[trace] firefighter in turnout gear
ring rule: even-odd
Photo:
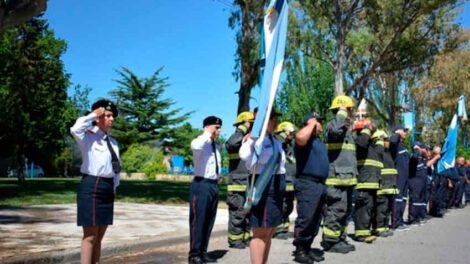
[[[383,141],[381,141],[383,136],[380,130],[372,134],[372,130],[374,129],[372,121],[369,121],[365,127],[359,131],[356,140],[356,151],[358,170],[359,174],[356,189],[355,218],[354,216],[355,228],[355,241],[362,242],[371,243],[377,238],[371,234],[372,219],[374,219],[376,206],[377,192],[380,186],[380,180],[381,170],[383,167],[382,157],[383,153]]]
[[[293,178],[296,172],[296,162],[293,149],[294,139],[294,132],[298,129],[296,129],[295,125],[290,122],[285,121],[279,124],[275,131],[275,135],[281,142],[286,155],[286,173],[285,177],[286,183],[286,187],[283,199],[282,218],[282,223],[276,228],[276,232],[273,238],[282,239],[287,239],[289,230],[289,215],[292,213],[294,205],[294,195]]]
[[[352,117],[354,113],[354,104],[353,99],[347,96],[341,95],[334,99],[330,108],[335,116],[328,124],[326,128],[327,144],[329,163],[329,170],[328,177],[325,182],[327,186],[326,208],[323,227],[323,240],[321,244],[325,251],[341,253],[347,253],[355,250],[355,247],[346,241],[347,218],[351,211],[352,207],[352,195],[354,187],[357,182],[357,173],[356,150],[351,130],[352,121]]]
[[[390,145],[389,135],[383,130],[384,153],[383,151],[383,167],[381,170],[381,188],[377,192],[377,205],[375,221],[373,221],[373,233],[378,236],[385,237],[393,235],[393,231],[390,230],[391,218],[391,213],[394,205],[395,195],[399,194],[399,191],[396,185],[396,181],[398,173],[395,167],[395,164],[389,149]]]
[[[228,238],[229,247],[241,249],[245,248],[248,244],[251,237],[249,219],[244,213],[243,206],[246,197],[246,184],[249,174],[244,163],[240,159],[238,155],[244,136],[250,132],[255,117],[253,113],[249,112],[241,112],[238,116],[234,125],[236,127],[236,131],[232,134],[225,144],[229,158],[229,166],[227,203],[229,211]]]

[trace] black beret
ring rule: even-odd
[[[307,113],[309,114],[305,115],[304,120],[304,125],[307,125],[308,120],[313,119],[311,118],[315,118],[317,121],[321,121],[324,120],[324,117],[317,113],[313,112],[311,113]]]
[[[222,120],[219,118],[215,116],[210,116],[206,117],[203,121],[203,127],[205,127],[211,125],[218,125],[222,126]]]
[[[105,108],[105,110],[113,112],[113,116],[116,117],[118,116],[118,111],[116,105],[112,102],[106,99],[101,99],[97,101],[92,105],[92,111],[101,107]]]

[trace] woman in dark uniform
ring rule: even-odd
[[[273,134],[278,123],[278,113],[272,111],[268,125],[261,152],[256,165],[252,163],[255,141],[247,137],[240,150],[240,158],[246,162],[247,169],[258,177],[260,173],[264,171],[264,167],[273,159],[277,162],[275,171],[263,192],[258,204],[251,208],[251,213],[250,222],[253,232],[253,236],[250,245],[251,263],[256,264],[267,263],[272,239],[276,228],[282,221],[282,201],[285,189],[285,154],[282,147],[282,144]]]
[[[119,182],[120,163],[119,156],[119,151],[116,140],[110,137],[109,133],[113,125],[114,119],[118,114],[116,106],[112,102],[103,99],[96,102],[92,105],[92,113],[79,118],[71,129],[71,133],[79,145],[82,156],[81,172],[84,174],[78,190],[77,199],[77,225],[83,227],[83,238],[81,244],[81,264],[98,263],[100,258],[101,243],[108,225],[112,225],[113,221],[113,210],[115,190]]]

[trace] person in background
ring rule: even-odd
[[[328,152],[325,144],[321,139],[323,117],[315,113],[308,113],[304,119],[304,127],[297,132],[294,151],[297,163],[297,172],[294,183],[295,194],[297,201],[297,217],[295,221],[294,236],[293,246],[295,246],[294,261],[301,263],[311,263],[324,260],[324,256],[310,249],[315,237],[318,233],[322,218],[322,212],[325,204],[327,188],[325,182],[329,172],[329,167]]]
[[[275,132],[275,136],[282,142],[283,149],[285,153],[286,157],[286,172],[285,176],[286,184],[286,188],[283,199],[283,210],[282,223],[276,228],[276,232],[274,238],[283,240],[288,239],[289,225],[290,227],[289,217],[293,210],[294,204],[294,195],[293,178],[296,172],[296,160],[294,154],[294,141],[295,137],[294,134],[296,130],[295,125],[290,122],[285,121],[280,123],[277,127]]]
[[[246,198],[246,192],[247,180],[249,173],[244,162],[240,161],[239,152],[243,139],[251,130],[255,117],[252,112],[243,112],[238,115],[234,125],[236,128],[234,133],[229,138],[225,144],[229,159],[229,170],[227,192],[227,202],[229,214],[228,227],[228,243],[230,248],[243,249],[249,245],[250,237],[250,230],[249,217],[244,212],[243,206]]]

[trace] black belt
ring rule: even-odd
[[[310,175],[297,175],[296,178],[299,179],[303,179],[312,181],[317,183],[321,183],[324,184],[326,179],[327,178],[323,178]]]
[[[218,180],[214,179],[208,179],[201,176],[194,176],[194,179],[193,180],[197,182],[201,182],[208,183],[217,184],[218,182]]]

